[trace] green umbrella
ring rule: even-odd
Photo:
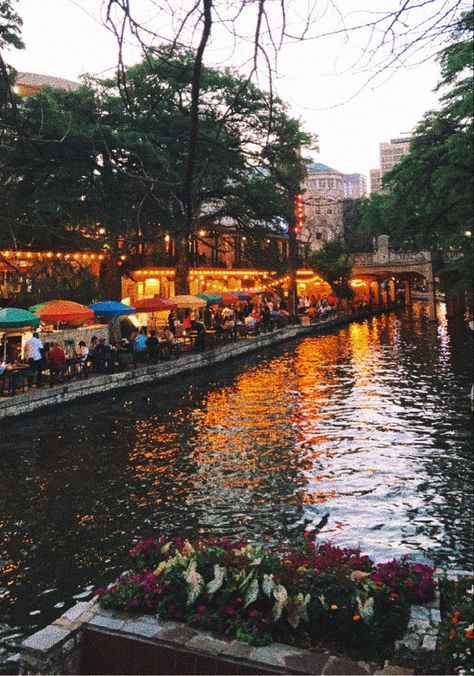
[[[220,294],[216,293],[200,293],[195,295],[198,295],[196,296],[206,301],[207,305],[212,305],[221,303],[223,301],[223,297]]]
[[[41,320],[38,316],[29,311],[17,308],[5,308],[0,310],[0,329],[14,328],[29,327],[27,326],[38,327]]]
[[[25,310],[17,308],[6,308],[4,309],[0,309],[0,329],[19,328],[31,326],[37,328],[41,320],[37,315]],[[6,353],[7,341],[5,337],[4,346],[4,354],[3,359],[6,359]]]
[[[38,311],[43,309],[45,307],[45,303],[41,303],[39,304],[33,305],[28,308],[28,311],[32,313],[34,313]]]

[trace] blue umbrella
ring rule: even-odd
[[[252,295],[239,291],[231,291],[230,293],[235,296],[240,300],[248,301],[252,299],[253,297]]]
[[[135,308],[116,301],[101,301],[93,304],[89,306],[97,316],[108,318],[112,318],[134,314],[136,312]]]

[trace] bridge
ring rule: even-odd
[[[374,239],[374,252],[368,253],[351,254],[351,260],[353,264],[352,277],[366,280],[370,282],[369,287],[372,302],[380,305],[385,291],[387,305],[396,300],[396,293],[395,280],[403,281],[406,303],[410,305],[412,301],[411,286],[413,281],[424,278],[427,288],[429,315],[430,321],[436,321],[436,279],[435,274],[436,266],[442,261],[430,251],[406,252],[395,252],[389,249],[389,236],[381,235]],[[447,299],[447,315],[451,316],[463,311],[465,303],[456,297]],[[382,285],[383,280],[387,283]]]

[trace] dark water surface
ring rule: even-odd
[[[465,322],[430,324],[420,303],[413,310],[352,324],[325,336],[304,338],[167,384],[133,390],[4,423],[0,431],[0,643],[7,645],[56,618],[77,599],[90,598],[92,587],[111,580],[124,565],[129,544],[152,533],[226,534],[258,541],[289,540],[309,522],[317,524],[326,513],[330,517],[321,535],[341,545],[358,545],[378,561],[404,554],[442,566],[472,567],[472,455],[469,393],[472,369],[472,339]]]

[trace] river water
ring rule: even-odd
[[[464,322],[429,324],[422,303],[407,310],[357,322],[324,335],[304,338],[162,385],[150,385],[2,424],[0,435],[0,648],[15,644],[23,636],[53,620],[77,600],[90,598],[93,586],[112,580],[125,563],[127,549],[139,538],[158,533],[231,535],[264,542],[289,541],[303,530],[327,521],[319,536],[341,545],[358,545],[379,562],[403,554],[444,567],[472,567],[472,454],[469,392],[472,375],[472,338]]]

